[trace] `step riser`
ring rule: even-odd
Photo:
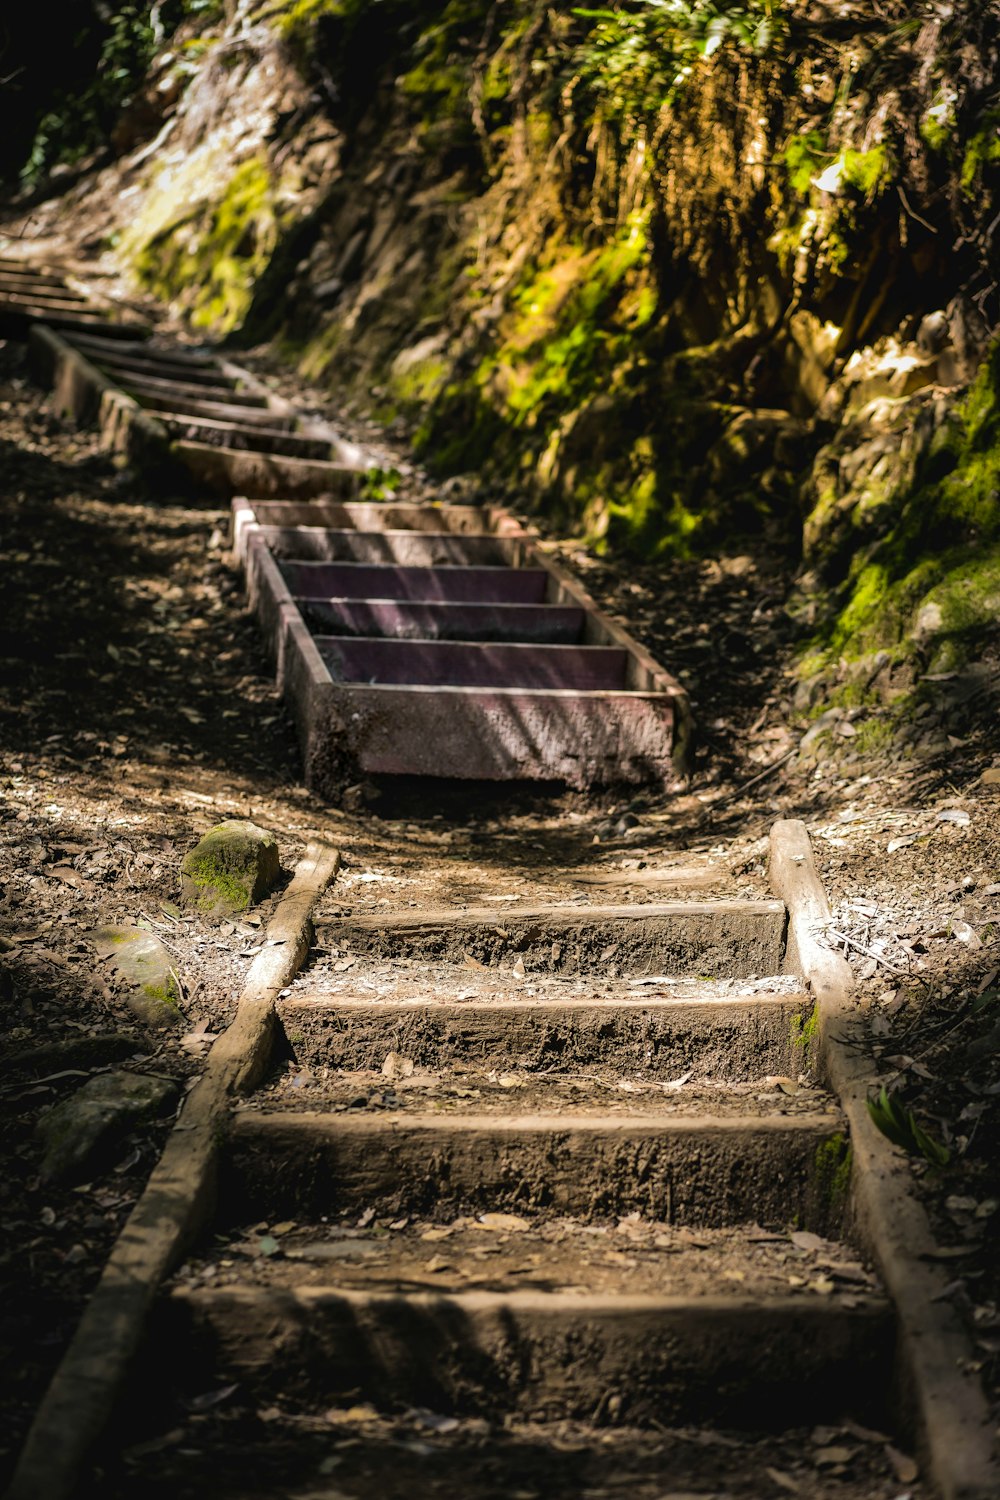
[[[424,642],[317,637],[317,647],[334,680],[344,682],[485,688],[570,689],[587,691],[623,689],[627,654],[612,648]]]
[[[177,440],[173,445],[173,453],[188,469],[197,483],[205,485],[220,495],[230,497],[236,494],[257,497],[287,496],[294,499],[322,493],[340,495],[349,498],[357,493],[362,472],[348,465],[314,460],[289,458],[213,447],[207,444]]]
[[[309,601],[296,600],[316,634],[422,640],[513,641],[569,645],[579,643],[584,621],[583,610],[557,606],[448,604],[411,604],[406,602],[345,600]]]
[[[481,533],[489,529],[487,511],[479,506],[414,504],[387,502],[282,501],[258,501],[251,510],[239,501],[235,502],[237,519],[256,516],[260,525],[325,527],[338,530],[349,529],[364,532],[407,530],[454,534]]]
[[[538,689],[498,690],[328,683],[318,688],[295,668],[288,674],[289,698],[297,697],[296,682],[304,682],[305,710],[297,709],[309,787],[334,799],[343,788],[345,775],[421,776],[439,779],[560,781],[574,788],[669,782],[674,771],[670,750],[675,728],[673,700],[612,692],[584,695],[570,690],[557,695]]]
[[[141,404],[161,418],[174,414],[240,424],[242,426],[258,426],[284,432],[293,432],[296,428],[296,419],[260,406],[236,405],[229,402],[218,402],[191,397],[179,396],[172,387],[168,397],[150,396],[147,392],[141,395]]]
[[[214,426],[210,420],[200,420],[176,414],[170,414],[160,417],[174,437],[182,441],[198,442],[239,451],[257,452],[267,455],[287,456],[325,461],[331,459],[331,445],[329,441],[286,432],[277,433],[264,431],[251,427],[244,429],[229,423]]]
[[[213,366],[182,365],[154,355],[134,355],[130,353],[120,353],[116,347],[102,344],[99,349],[90,341],[80,340],[81,351],[96,364],[108,371],[124,386],[134,384],[137,389],[147,387],[157,393],[167,394],[174,389],[183,394],[190,394],[208,399],[210,393],[235,404],[266,405],[264,398],[258,396],[246,397],[237,391],[235,382]]]
[[[282,561],[278,566],[292,594],[306,598],[350,598],[423,602],[544,604],[546,597],[547,576],[539,569],[496,566],[478,567],[451,566],[445,569],[370,564]]]
[[[723,1004],[655,1006],[638,1002],[630,1008],[556,1004],[535,1006],[371,1002],[335,1003],[286,1002],[282,1011],[286,1032],[299,1062],[353,1071],[380,1070],[388,1052],[395,1051],[412,1060],[418,1069],[439,1069],[460,1061],[484,1069],[572,1072],[584,1067],[608,1067],[636,1080],[671,1080],[689,1073],[692,1079],[751,1083],[771,1074],[796,1076],[804,1064],[803,1048],[795,1042],[805,1003],[801,997],[784,1002],[735,1001]]]
[[[529,976],[532,971],[602,977],[693,974],[701,976],[748,978],[779,974],[784,960],[785,910],[781,902],[682,902],[674,906],[557,908],[525,911],[442,911],[415,913],[411,919],[394,917],[342,919],[320,923],[318,931],[323,943],[356,953],[367,953],[383,958],[414,958],[463,964],[469,955],[482,964],[510,968],[519,956]]]
[[[0,301],[8,301],[45,307],[51,305],[58,309],[79,308],[88,306],[88,299],[82,294],[58,285],[28,282],[13,284],[5,278],[0,278]]]
[[[445,1218],[484,1211],[543,1212],[592,1220],[637,1211],[657,1221],[703,1227],[727,1227],[750,1221],[781,1228],[792,1222],[824,1234],[835,1230],[844,1207],[831,1188],[841,1144],[836,1119],[799,1118],[717,1122],[565,1117],[557,1121],[516,1117],[396,1115],[360,1118],[352,1112],[333,1116],[238,1116],[230,1139],[224,1190],[234,1220],[277,1215],[298,1219],[374,1208],[379,1217],[419,1214]]]
[[[135,338],[135,325],[127,324],[116,325],[107,321],[106,314],[56,310],[50,307],[34,306],[30,308],[0,301],[0,336],[22,339],[27,336],[33,324],[42,323],[68,336],[81,328],[99,328],[110,338],[120,337]]]
[[[277,557],[304,560],[433,567],[453,565],[517,565],[524,550],[518,543],[494,536],[437,534],[422,532],[366,532],[312,527],[260,526],[260,534]]]
[[[75,336],[73,342],[81,351],[98,356],[105,354],[119,360],[133,359],[145,364],[154,364],[161,360],[171,367],[187,370],[191,368],[211,370],[218,370],[218,362],[212,355],[171,348],[167,350],[144,341],[116,342],[108,344],[107,338],[85,334]]]
[[[807,1420],[822,1403],[834,1399],[837,1412],[851,1408],[870,1424],[884,1406],[892,1333],[886,1307],[874,1298],[851,1310],[801,1298],[763,1307],[732,1298],[666,1303],[653,1299],[606,1300],[535,1296],[369,1296],[331,1292],[200,1291],[175,1293],[158,1311],[157,1324],[169,1352],[160,1369],[214,1369],[264,1398],[276,1390],[327,1403],[369,1401],[384,1407],[414,1405],[445,1413],[519,1415],[641,1425],[705,1419],[766,1427]]]

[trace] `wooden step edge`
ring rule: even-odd
[[[889,1311],[888,1299],[876,1292],[845,1290],[843,1294],[858,1305],[843,1307],[837,1294],[832,1299],[783,1293],[757,1295],[705,1293],[670,1296],[644,1293],[618,1293],[468,1290],[464,1291],[369,1291],[352,1287],[338,1287],[334,1280],[327,1285],[275,1288],[228,1286],[220,1288],[171,1288],[171,1299],[207,1303],[229,1299],[244,1304],[292,1301],[306,1312],[331,1304],[392,1310],[399,1301],[430,1310],[449,1305],[471,1312],[508,1311],[530,1317],[574,1313],[603,1315],[612,1319],[658,1312],[672,1321],[704,1317],[721,1322],[756,1319],[761,1315],[797,1319],[799,1315],[821,1322],[830,1317],[856,1313],[866,1320]]]
[[[309,953],[312,909],[340,866],[340,852],[325,843],[310,842],[268,923],[264,946],[249,968],[231,1025],[215,1040],[201,1075],[188,1094],[164,1150],[114,1246],[78,1326],[37,1409],[5,1500],[69,1500],[80,1492],[82,1477],[137,1353],[159,1286],[211,1221],[216,1201],[221,1124],[236,1093],[255,1086],[271,1064],[276,1031],[275,1001],[279,991],[293,979]]]
[[[79,422],[98,426],[102,448],[122,454],[154,471],[166,482],[174,477],[169,460],[169,441],[167,431],[131,397],[57,331],[44,324],[37,324],[29,331],[28,360],[33,376],[52,391],[52,402],[55,409]]]
[[[666,1106],[660,1113],[641,1105],[635,1112],[596,1114],[562,1112],[517,1114],[412,1112],[373,1115],[303,1111],[241,1110],[235,1115],[231,1126],[234,1139],[303,1138],[335,1146],[346,1138],[400,1139],[405,1135],[437,1136],[456,1141],[462,1136],[524,1137],[579,1136],[606,1139],[623,1136],[653,1136],[659,1140],[705,1138],[735,1139],[739,1137],[769,1139],[830,1137],[843,1129],[843,1120],[836,1114],[758,1115],[683,1115]]]
[[[282,1001],[282,1012],[318,1014],[322,1011],[387,1015],[393,1011],[425,1013],[432,1019],[458,1019],[467,1014],[484,1012],[489,1014],[553,1012],[557,1017],[569,1019],[582,1012],[596,1017],[631,1011],[690,1015],[694,1020],[701,1014],[707,1017],[730,1012],[788,1012],[795,1014],[810,1010],[813,1002],[807,992],[748,995],[707,995],[695,997],[676,997],[640,994],[589,998],[569,994],[565,998],[530,996],[490,1000],[474,998],[466,1000],[393,998],[375,999],[358,995],[295,994]]]
[[[365,470],[330,461],[284,457],[214,446],[186,440],[177,440],[172,445],[173,452],[191,471],[197,480],[228,496],[237,493],[270,497],[287,492],[294,498],[325,493],[350,497],[358,493]]]
[[[165,348],[161,345],[139,339],[135,340],[133,349],[123,345],[122,340],[106,338],[100,335],[80,333],[73,341],[85,346],[95,353],[114,353],[121,358],[132,356],[146,360],[169,359],[180,365],[196,368],[215,368],[219,365],[214,355],[180,346]]]
[[[400,518],[392,524],[396,530],[422,530],[421,524],[408,524],[405,518],[414,523],[432,522],[432,531],[441,530],[450,535],[462,535],[474,530],[489,536],[497,536],[489,526],[486,507],[442,502],[384,502],[276,499],[251,501],[241,495],[232,499],[234,524],[282,525],[291,524],[348,526],[352,529],[382,529],[387,517]]]
[[[981,1360],[948,1289],[955,1272],[936,1258],[938,1243],[914,1187],[910,1165],[875,1127],[866,1104],[879,1081],[857,1030],[864,1017],[855,1000],[853,974],[845,959],[827,945],[823,936],[831,920],[829,902],[817,872],[807,828],[800,820],[781,820],[771,828],[770,873],[772,887],[789,909],[789,968],[809,983],[817,1000],[820,1066],[840,1101],[851,1129],[851,1208],[858,1236],[879,1273],[894,1307],[899,1331],[899,1367],[894,1381],[896,1421],[916,1442],[941,1500],[994,1500],[1000,1492],[1000,1459],[996,1444],[996,1425],[980,1377]]]
[[[127,321],[118,322],[108,318],[102,313],[95,313],[93,317],[66,313],[40,313],[37,320],[57,329],[72,333],[78,330],[99,327],[105,331],[107,337],[112,340],[141,338],[151,336],[153,330],[149,325]]]
[[[557,902],[519,905],[507,904],[501,909],[496,906],[469,906],[410,908],[400,912],[386,912],[321,918],[322,927],[351,927],[361,931],[409,931],[413,929],[482,925],[492,928],[527,923],[562,924],[574,927],[590,927],[598,923],[619,921],[645,923],[667,920],[748,918],[784,924],[787,910],[783,901],[764,897],[730,897],[711,900],[697,899],[637,904],[574,904]]]

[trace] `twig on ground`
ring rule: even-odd
[[[852,948],[891,972],[904,979],[914,980],[931,988],[930,981],[920,975],[908,970],[904,970],[892,964],[873,950],[858,942],[847,934],[841,932],[830,926],[827,930],[827,935],[834,938]]]

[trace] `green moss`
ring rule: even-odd
[[[200,890],[222,898],[236,911],[247,909],[251,903],[252,888],[249,881],[223,868],[211,857],[191,859],[185,866],[185,873]]]
[[[793,135],[779,155],[779,159],[785,168],[789,185],[794,193],[801,197],[808,197],[811,191],[813,179],[820,174],[834,154],[827,149],[825,138],[817,131],[812,130],[799,134]]]
[[[877,145],[865,151],[845,150],[840,155],[844,180],[867,197],[875,196],[888,184],[892,174],[889,154],[885,146]]]
[[[793,1016],[791,1026],[791,1039],[794,1046],[808,1051],[818,1042],[819,1028],[819,1014],[818,1007],[814,1006],[807,1016],[799,1011]]]
[[[883,648],[905,655],[919,650],[934,660],[936,670],[950,670],[969,658],[1000,613],[1000,510],[995,501],[1000,488],[1000,346],[996,344],[949,428],[941,431],[918,473],[905,489],[880,495],[877,503],[898,519],[882,540],[861,553],[848,576],[840,610],[813,645],[808,661],[853,660]],[[821,502],[808,525],[822,531]]]
[[[245,910],[273,888],[280,874],[280,858],[277,843],[272,835],[245,820],[229,820],[209,830],[185,857],[181,866],[182,891],[186,899],[193,900],[199,909],[224,914],[234,914]]]
[[[856,726],[857,731],[852,743],[853,749],[861,756],[874,757],[887,752],[895,745],[895,734],[893,722],[882,718],[871,718]]]
[[[224,334],[239,326],[250,308],[255,288],[276,248],[280,228],[271,173],[265,156],[261,152],[237,166],[216,198],[204,199],[196,165],[190,177],[183,169],[172,188],[155,195],[144,219],[131,231],[123,247],[143,285],[166,300],[173,301],[196,325]],[[202,173],[210,167],[207,161],[200,162]]]
[[[390,387],[393,394],[401,403],[423,405],[433,400],[445,388],[451,369],[450,364],[439,355],[414,361],[399,372],[393,371],[390,376]]]
[[[842,1216],[849,1199],[853,1159],[851,1147],[845,1135],[839,1132],[817,1146],[814,1157],[814,1171],[817,1190],[828,1213],[836,1219]]]
[[[920,136],[931,151],[938,153],[944,152],[955,139],[956,124],[953,118],[942,116],[932,111],[922,118],[919,125]]]
[[[181,997],[175,978],[171,974],[166,984],[147,983],[141,986],[143,995],[151,1000],[175,1007],[179,1006]]]
[[[960,174],[961,186],[967,195],[973,195],[986,167],[1000,162],[1000,111],[994,109],[984,114],[982,127],[969,140],[963,156]]]
[[[283,4],[278,7],[278,13],[269,15],[279,33],[294,47],[302,47],[310,41],[318,20],[325,16],[342,16],[345,10],[344,0],[296,0],[291,5]]]

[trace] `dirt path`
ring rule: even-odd
[[[220,929],[176,908],[179,856],[219,817],[248,816],[277,833],[287,868],[313,835],[342,848],[346,867],[326,900],[313,962],[286,1002],[285,1025],[297,1054],[257,1102],[269,1108],[394,1122],[410,1113],[526,1114],[538,1088],[539,1059],[471,1068],[458,1044],[427,1060],[406,1045],[332,1065],[309,1005],[351,992],[401,1004],[429,993],[452,995],[455,1006],[545,1003],[559,979],[510,972],[491,990],[476,953],[428,968],[406,955],[367,956],[336,936],[343,916],[388,919],[431,906],[491,904],[500,916],[528,901],[585,907],[719,896],[765,897],[764,833],[776,814],[806,816],[839,909],[834,917],[873,1001],[872,1042],[952,1147],[951,1172],[924,1179],[956,1272],[951,1294],[968,1308],[989,1378],[995,1362],[996,1097],[992,1007],[999,905],[995,785],[977,780],[992,758],[983,725],[931,767],[796,766],[784,759],[797,740],[783,672],[791,642],[781,609],[782,574],[757,560],[628,570],[627,577],[570,549],[586,580],[689,685],[706,729],[692,785],[670,800],[639,793],[625,804],[600,798],[446,792],[435,806],[420,786],[358,789],[350,811],[321,806],[298,783],[297,749],[226,553],[226,515],[214,506],[151,498],[138,480],[53,419],[26,381],[21,349],[0,350],[6,570],[2,754],[5,886],[0,903],[4,1054],[18,1086],[4,1098],[9,1277],[24,1295],[7,1308],[7,1358],[25,1372],[4,1424],[7,1466],[87,1292],[155,1157],[161,1125],[138,1132],[112,1174],[70,1192],[40,1185],[33,1128],[42,1110],[111,1059],[184,1080],[196,1072],[211,1036],[226,1024],[269,912]],[[209,1373],[202,1364],[153,1412],[134,1413],[108,1492],[202,1495],[223,1463],[234,1495],[272,1492],[276,1475],[298,1495],[409,1493],[415,1477],[432,1493],[504,1494],[662,1492],[874,1496],[921,1492],[881,1440],[838,1405],[778,1438],[679,1421],[654,1435],[599,1429],[545,1407],[457,1417],[409,1394],[395,1419],[344,1393],[332,1406]],[[537,1226],[481,1225],[484,1204],[458,1200],[447,1214],[397,1206],[390,1218],[359,1199],[324,1224],[277,1218],[270,1204],[227,1225],[221,1249],[181,1273],[182,1291],[242,1282],[280,1288],[285,1267],[310,1267],[309,1246],[332,1244],[371,1280],[392,1241],[394,1275],[452,1291],[566,1285],[653,1291],[665,1256],[682,1289],[689,1261],[703,1280],[753,1287],[825,1280],[830,1260],[863,1289],[868,1271],[832,1241],[806,1248],[773,1222],[749,1245],[720,1223],[684,1229],[655,1215],[542,1216]],[[544,1104],[568,1114],[717,1113],[718,1087],[677,1067],[657,1077],[625,1045],[544,1083]],[[143,1034],[85,936],[97,926],[139,917],[168,944],[183,982],[188,1030],[175,1038]],[[724,1088],[735,1114],[822,1115],[831,1105],[795,1069],[752,1066]],[[617,973],[608,942],[585,971],[587,992],[619,1003],[635,974]]]

